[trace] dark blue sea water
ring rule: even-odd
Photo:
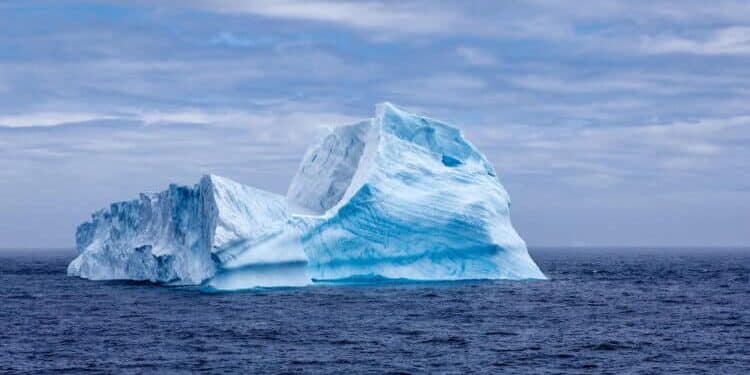
[[[131,282],[92,282],[64,276],[66,265],[73,255],[71,251],[0,251],[0,373],[389,373],[665,373],[749,374],[750,370],[750,249],[532,249],[532,254],[551,281],[483,281],[440,283],[329,285],[208,295],[192,288],[161,287]]]

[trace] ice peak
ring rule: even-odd
[[[375,118],[378,119],[382,118],[384,113],[387,111],[393,112],[397,112],[402,110],[400,107],[388,101],[384,101],[377,104],[376,103],[375,110]]]

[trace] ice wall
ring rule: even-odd
[[[69,265],[68,274],[96,280],[114,279],[146,280],[167,283],[199,284],[230,268],[238,269],[262,263],[306,261],[300,246],[285,246],[285,252],[274,252],[273,256],[263,255],[261,245],[284,232],[289,215],[284,197],[240,184],[217,176],[205,176],[193,187],[171,185],[168,190],[159,193],[141,194],[139,199],[116,203],[92,215],[91,221],[81,224],[77,229],[76,242],[80,255]],[[261,248],[258,252],[249,251],[254,248]]]

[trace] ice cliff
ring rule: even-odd
[[[194,187],[174,186],[158,194],[141,194],[139,199],[114,204],[92,215],[92,220],[77,227],[76,242],[80,255],[69,264],[68,274],[96,280],[113,279],[149,280],[162,283],[201,284],[218,289],[232,290],[261,286],[298,286],[318,280],[335,280],[364,277],[377,277],[425,280],[490,279],[541,279],[545,277],[530,257],[523,241],[511,226],[509,197],[488,161],[457,129],[435,120],[408,112],[387,103],[378,106],[375,118],[351,125],[338,127],[307,151],[285,197],[256,189],[216,176],[206,176]]]
[[[261,244],[284,233],[290,216],[284,197],[240,184],[221,177],[205,176],[193,187],[171,185],[168,190],[155,194],[141,194],[140,199],[112,204],[109,208],[93,213],[91,221],[80,225],[76,234],[76,244],[81,254],[68,266],[68,273],[95,280],[116,279],[148,280],[156,282],[173,282],[189,284],[199,284],[214,277],[223,269],[237,268],[239,263],[307,263],[301,246],[295,243],[264,253]]]

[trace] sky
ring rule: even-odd
[[[513,201],[512,223],[530,246],[750,246],[750,1],[637,1],[602,0],[594,2],[531,0],[511,2],[481,1],[314,1],[193,0],[137,1],[0,0],[0,248],[74,247],[75,227],[111,202],[132,199],[140,192],[164,190],[170,183],[195,184],[207,172],[283,194],[307,146],[332,127],[374,116],[375,104],[387,101],[456,125],[492,161]]]

